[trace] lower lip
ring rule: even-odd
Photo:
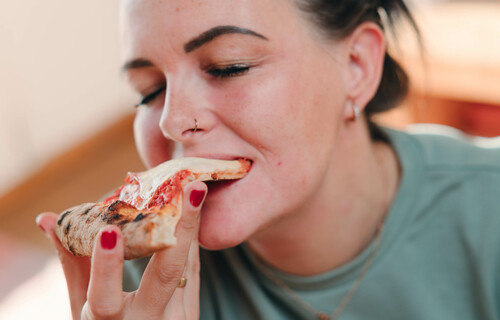
[[[224,190],[226,190],[232,186],[232,185],[245,178],[245,177],[241,179],[232,180],[228,180],[212,181],[208,181],[206,182],[208,189],[208,194],[206,195],[214,195]],[[251,165],[250,169],[247,174],[248,175],[252,169],[253,165],[253,161],[251,161]],[[237,160],[241,158],[236,159]]]
[[[207,182],[208,190],[208,195],[213,195],[219,193],[221,190],[229,188],[232,185],[238,181],[239,180],[228,180],[224,181],[212,182]]]

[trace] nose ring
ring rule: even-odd
[[[196,132],[198,129],[197,119],[195,117],[194,119],[195,125],[193,131],[194,132]]]

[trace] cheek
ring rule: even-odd
[[[217,113],[220,121],[245,141],[258,148],[276,148],[274,141],[281,137],[281,141],[287,135],[293,131],[293,128],[289,127],[284,130],[283,118],[289,116],[291,110],[293,101],[291,101],[289,92],[290,88],[289,80],[275,77],[270,77],[267,73],[262,75],[239,79],[242,82],[216,90],[212,90],[208,98],[210,101],[211,105],[217,106]]]
[[[162,109],[158,108],[139,107],[142,109],[138,110],[134,122],[134,136],[138,153],[146,167],[150,168],[172,158],[174,147],[174,143],[163,136],[159,126],[159,121]]]

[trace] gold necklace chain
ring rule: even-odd
[[[363,279],[373,262],[380,246],[383,230],[383,224],[380,224],[377,229],[372,252],[364,264],[359,275],[352,286],[331,315],[321,311],[316,310],[315,308],[296,293],[280,279],[273,275],[270,271],[265,268],[261,268],[261,269],[265,275],[292,298],[296,302],[313,314],[320,320],[333,320],[337,319],[351,300],[359,287]]]

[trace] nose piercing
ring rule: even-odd
[[[193,131],[194,132],[196,132],[198,129],[197,120],[198,119],[194,118],[195,125]]]

